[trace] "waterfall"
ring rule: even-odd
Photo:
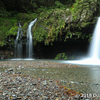
[[[24,51],[25,52],[25,50],[23,51],[23,48],[24,48],[22,40],[23,32],[21,28],[21,24],[19,22],[19,27],[17,33],[15,41],[15,49],[14,54],[15,58],[23,58],[23,53]],[[37,17],[34,21],[30,22],[28,27],[27,30],[27,37],[26,35],[27,39],[26,44],[25,43],[26,47],[26,58],[32,58],[33,56],[33,45],[32,34],[31,29],[32,31],[32,26],[34,25],[37,20]],[[24,53],[24,58],[25,56],[25,55]]]
[[[30,23],[27,30],[27,36],[26,49],[26,55],[28,58],[32,58],[33,56],[33,45],[32,34],[31,30],[32,32],[32,27],[35,23],[37,20],[37,18],[31,22]]]
[[[84,64],[89,65],[99,65],[100,67],[100,17],[99,17],[96,24],[93,34],[92,39],[90,43],[89,51],[88,52],[88,56],[85,58],[81,60],[68,61],[67,63],[76,64],[82,64],[86,65]]]
[[[89,51],[89,57],[93,59],[100,59],[100,16],[97,21],[96,26],[94,30],[92,41],[91,40]]]
[[[22,42],[22,37],[23,33],[21,28],[21,24],[19,22],[19,28],[18,29],[16,38],[15,43],[15,54],[14,52],[15,55],[14,56],[18,58],[22,58],[22,52],[23,54],[22,49],[23,51]]]

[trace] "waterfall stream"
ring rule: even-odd
[[[100,17],[99,17],[96,24],[93,35],[92,39],[90,43],[90,47],[89,49],[88,56],[83,59],[78,60],[74,60],[70,61],[71,60],[65,61],[61,61],[64,63],[78,64],[91,65],[100,65],[100,51],[99,53],[100,47]],[[26,49],[26,58],[32,58],[33,56],[33,43],[32,34],[31,29],[32,31],[32,26],[34,25],[37,20],[37,18],[31,22],[30,23],[27,30],[27,34]],[[16,39],[15,42],[15,56],[18,57],[22,58],[22,53],[23,49],[22,42],[22,36],[23,34],[20,23],[19,22],[19,26]]]
[[[15,50],[14,54],[15,58],[24,58],[22,57],[28,58],[32,58],[33,56],[33,45],[32,32],[31,33],[32,29],[32,26],[36,23],[37,19],[36,17],[36,19],[29,23],[29,25],[27,29],[27,36],[26,34],[27,39],[26,43],[25,47],[26,45],[26,50],[23,51],[23,44],[22,39],[23,33],[20,22],[19,24],[19,28],[18,29],[16,38],[15,43]],[[26,55],[25,53],[23,57],[23,52],[26,51]]]
[[[90,44],[89,53],[88,57],[89,56],[91,58],[96,59],[100,59],[100,16],[97,21],[97,22],[94,32],[92,40]]]
[[[30,22],[30,23],[27,30],[27,36],[26,49],[26,57],[28,58],[32,58],[33,56],[33,45],[32,32],[31,33],[32,30],[31,29],[33,25],[34,25],[37,20],[37,17],[34,21]]]
[[[22,39],[23,31],[22,31],[20,23],[19,22],[19,26],[16,38],[15,43],[15,51],[14,56],[18,58],[22,58],[23,54],[23,52]]]
[[[81,60],[67,61],[67,63],[75,64],[79,64],[90,65],[100,65],[100,16],[98,19],[94,30],[92,39],[90,43],[90,47],[88,52],[88,56],[85,58]],[[65,60],[65,62],[66,62],[66,61]]]

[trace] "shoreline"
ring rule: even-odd
[[[6,67],[17,67],[21,66],[26,67],[35,67],[33,68],[44,67],[44,68],[48,67],[46,68],[51,67],[55,67],[53,68],[57,67],[59,68],[60,67],[78,67],[78,65],[68,64],[58,62],[46,61],[41,61],[43,60],[39,61],[36,61],[32,60],[34,61],[28,60],[9,60],[11,61],[8,60],[6,61],[0,61],[0,66],[3,67],[1,66]]]
[[[26,98],[30,100],[42,100],[46,99],[50,100],[51,99],[55,100],[59,100],[61,99],[66,100],[70,98],[80,98],[81,94],[80,93],[66,87],[62,85],[60,85],[58,80],[56,79],[48,79],[40,77],[22,74],[22,71],[21,69],[24,69],[24,71],[30,71],[30,67],[31,68],[35,70],[38,68],[54,68],[69,67],[69,65],[67,64],[58,63],[45,61],[46,62],[34,61],[36,62],[32,61],[0,61],[0,67],[4,68],[4,71],[0,72],[1,79],[0,82],[0,87],[1,85],[0,92],[0,98],[1,100],[6,98],[6,100],[21,100],[19,99],[27,100],[23,98]],[[46,70],[42,69],[43,72]],[[21,73],[19,73],[20,71]]]

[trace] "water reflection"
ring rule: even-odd
[[[98,67],[92,67],[91,66],[90,71],[91,76],[90,77],[92,81],[91,83],[92,83],[91,89],[94,93],[99,94],[100,92],[100,68]]]

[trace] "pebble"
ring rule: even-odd
[[[2,78],[2,82],[0,82],[0,87],[1,85],[0,92],[0,93],[2,100],[26,100],[23,98],[31,98],[27,100],[33,100],[33,96],[36,100],[37,97],[39,100],[47,100],[52,98],[52,100],[58,100],[56,99],[60,100],[57,98],[61,98],[62,92],[62,89],[60,89],[60,85],[59,87],[57,83],[59,82],[52,80],[48,80],[48,81],[45,79],[41,78],[29,77],[31,76],[17,75],[12,73],[10,74],[8,72],[2,73],[1,74]],[[67,100],[68,96],[65,92],[65,94],[63,93],[64,95],[62,97],[66,98],[64,99]],[[9,99],[10,98],[12,99]]]
[[[71,64],[56,63],[56,62],[43,61],[41,62],[41,61],[0,61],[0,65],[1,67],[5,68],[5,67],[10,67],[10,68],[13,68],[13,65],[15,68],[21,69],[25,67],[29,67],[30,66],[30,67],[34,67],[34,68],[43,67],[44,68],[45,67],[45,68],[49,68],[49,67],[57,67],[60,68],[60,67],[76,67],[76,65],[71,65]],[[79,67],[77,66],[77,67]],[[15,66],[14,65],[15,65]]]
[[[47,85],[47,81],[45,81],[47,80],[43,81],[43,85]]]
[[[0,62],[1,65],[3,65],[3,67],[7,67],[8,69],[3,73],[4,72],[0,72],[0,99],[3,100],[34,100],[68,100],[69,96],[74,92],[69,92],[69,95],[67,90],[63,87],[61,87],[59,86],[57,81],[53,80],[47,80],[43,78],[38,78],[24,75],[20,75],[23,74],[19,71],[23,68],[30,71],[29,68],[30,67],[32,67],[33,71],[36,71],[38,67],[56,67],[70,67],[68,66],[74,67],[74,64],[73,66],[69,65],[56,63],[52,62],[39,62],[23,61],[10,61],[10,64],[9,61],[5,61],[5,64],[4,62]],[[75,96],[75,93],[73,97],[72,95],[72,100],[74,100]],[[43,72],[47,72],[47,70],[43,69],[42,70]],[[60,72],[55,71],[56,74],[57,72],[57,74]],[[77,83],[73,81],[72,81],[71,83]],[[14,72],[15,70],[15,74]],[[65,82],[64,80],[63,82]]]

